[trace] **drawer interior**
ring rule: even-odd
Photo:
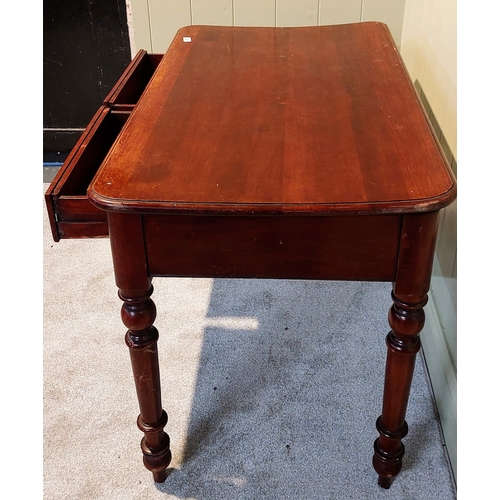
[[[149,54],[141,48],[112,89],[68,156],[45,194],[45,199],[54,240],[58,241],[63,238],[83,238],[108,236],[107,214],[92,205],[86,196],[87,188],[141,96],[162,59],[163,54]]]
[[[54,240],[58,241],[62,238],[95,237],[107,236],[107,214],[90,203],[86,195],[87,188],[122,128],[130,113],[123,111],[115,111],[103,106],[97,112],[60,169],[46,193],[45,197]]]
[[[141,48],[136,55],[115,85],[104,101],[103,105],[116,109],[131,110],[135,106],[158,66],[164,54],[149,54]]]

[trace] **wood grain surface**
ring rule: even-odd
[[[435,138],[389,32],[384,23],[368,22],[345,25],[292,28],[262,28],[191,26],[180,30],[118,138],[90,186],[88,196],[95,205],[109,211],[232,213],[403,213],[436,210],[450,203],[456,194],[455,181]]]

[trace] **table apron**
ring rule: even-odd
[[[334,216],[218,216],[184,215],[142,215],[149,276],[260,278],[394,281],[396,270],[402,215]]]

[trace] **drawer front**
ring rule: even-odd
[[[144,235],[150,276],[265,278],[352,280],[393,281],[395,277],[401,219],[400,215],[357,216],[235,216],[143,215]]]
[[[118,110],[126,110],[131,111],[137,103],[144,90],[152,77],[164,54],[149,54],[141,48],[138,52],[115,85],[103,102],[104,105]]]
[[[90,203],[86,195],[87,188],[103,160],[122,128],[130,113],[123,111],[115,111],[103,106],[96,113],[62,166],[45,194],[45,199],[54,240],[58,241],[64,238],[75,238],[104,237],[108,235],[107,214]]]

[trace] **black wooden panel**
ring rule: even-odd
[[[44,0],[44,59],[43,90],[44,107],[43,114],[44,140],[44,154],[70,150],[80,135],[79,129],[85,128],[95,112],[131,60],[130,47],[126,15],[125,0]]]

